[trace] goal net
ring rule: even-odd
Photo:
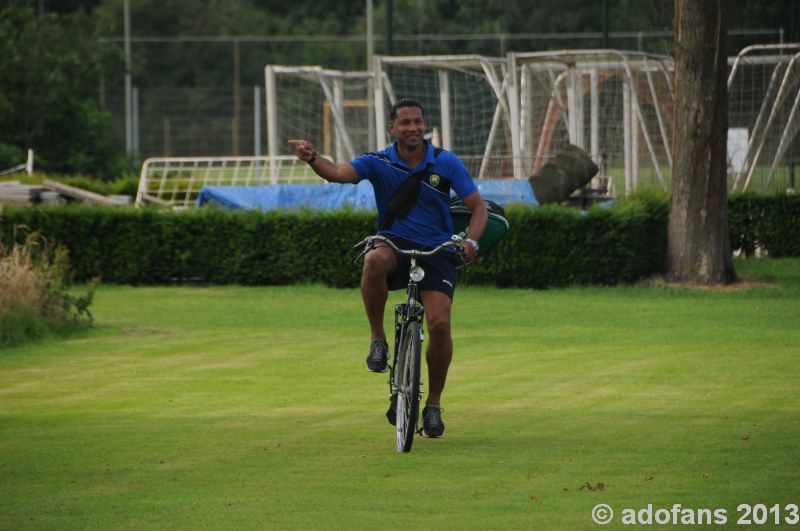
[[[297,67],[273,65],[266,65],[265,70],[268,155],[273,156],[285,155],[294,152],[286,142],[290,139],[306,139],[314,144],[318,152],[338,161],[351,159],[360,154],[374,149],[374,105],[372,101],[372,74],[368,72],[349,72],[324,69],[318,66]]]
[[[401,98],[410,97],[420,101],[424,108],[428,133],[434,144],[457,153],[475,178],[506,178],[514,176],[512,130],[508,93],[507,64],[504,59],[473,55],[460,56],[419,56],[399,57],[375,56],[373,69],[376,80],[376,129],[379,138],[378,145],[385,146],[391,142],[386,121],[391,103]]]
[[[601,170],[592,186],[609,189],[615,194],[625,194],[637,189],[666,188],[671,172],[671,149],[673,102],[671,73],[672,65],[668,58],[638,53],[609,50],[574,50],[570,51],[511,54],[518,87],[520,148],[524,174],[533,173],[561,150],[572,144],[586,151]]]
[[[664,188],[669,179],[672,102],[671,63],[663,57],[607,50],[510,54],[506,59],[475,55],[433,56],[375,56],[371,73],[329,71],[316,67],[290,67],[270,65],[266,67],[269,154],[285,154],[287,138],[309,138],[321,151],[335,160],[346,160],[364,152],[385,147],[392,141],[388,132],[388,108],[394,100],[412,96],[424,105],[429,137],[434,144],[457,153],[475,178],[526,178],[570,143],[584,149],[607,174],[622,174],[616,189],[623,194],[633,189],[652,187]]]
[[[301,67],[269,65],[265,68],[268,152],[271,156],[286,153],[286,139],[303,138],[312,141],[320,152],[337,161],[348,160],[362,153],[382,149],[392,141],[388,134],[387,114],[392,101],[404,97],[413,97],[421,102],[425,110],[429,138],[437,145],[456,151],[475,177],[512,177],[510,127],[506,91],[505,60],[478,56],[433,56],[393,57],[375,56],[373,72],[346,72],[323,69],[317,66]]]
[[[800,44],[784,44],[780,45],[761,45],[747,47],[735,58],[730,61],[730,71],[728,80],[729,156],[729,173],[732,178],[734,190],[741,191],[746,190],[783,192],[792,186],[794,155],[799,146],[795,138],[800,124],[800,50]]]

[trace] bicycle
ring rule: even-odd
[[[396,446],[397,451],[405,453],[410,452],[415,434],[422,430],[418,428],[419,408],[422,394],[420,377],[422,344],[424,340],[423,329],[424,308],[421,303],[418,284],[424,277],[425,273],[423,267],[417,265],[417,258],[433,255],[449,247],[455,247],[460,256],[463,238],[455,234],[450,241],[444,243],[429,251],[410,249],[400,249],[389,239],[380,235],[373,235],[366,238],[354,246],[355,250],[363,245],[364,249],[355,262],[375,247],[376,243],[383,242],[396,251],[410,257],[410,266],[406,302],[395,305],[394,325],[395,331],[393,357],[389,369],[390,408],[387,417],[395,410]]]

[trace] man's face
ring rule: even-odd
[[[420,108],[413,106],[406,106],[397,109],[397,118],[390,123],[390,133],[395,136],[399,144],[411,149],[415,148],[423,143],[423,138],[426,128],[425,122]]]

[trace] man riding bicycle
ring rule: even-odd
[[[433,146],[424,137],[426,126],[422,105],[414,99],[400,99],[392,105],[388,130],[397,140],[385,150],[364,154],[348,162],[337,164],[317,155],[313,145],[305,140],[288,140],[295,148],[297,157],[310,165],[317,175],[330,182],[355,184],[366,179],[373,185],[378,213],[379,234],[389,237],[401,248],[426,250],[450,240],[454,232],[450,209],[450,190],[454,191],[472,213],[463,247],[464,258],[470,262],[477,257],[478,245],[487,221],[487,210],[475,183],[461,160],[453,153]],[[426,354],[428,370],[428,393],[423,414],[422,436],[435,438],[444,436],[444,424],[441,418],[441,399],[453,353],[453,346],[450,328],[452,302],[457,278],[456,268],[458,260],[453,251],[418,259],[427,273],[420,284],[420,294],[425,313],[429,339]],[[387,372],[388,345],[384,328],[384,313],[389,290],[404,287],[409,271],[409,260],[386,245],[379,244],[365,256],[361,282],[361,292],[371,331],[371,342],[367,363],[370,372]]]

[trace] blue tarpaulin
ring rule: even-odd
[[[196,202],[197,206],[214,203],[230,208],[267,211],[282,208],[338,209],[346,205],[359,209],[374,209],[374,195],[371,183],[364,181],[356,185],[324,184],[289,184],[250,186],[204,186],[201,190]]]
[[[374,209],[374,195],[372,185],[367,181],[363,181],[356,185],[346,184],[289,184],[250,186],[203,186],[196,202],[197,207],[212,203],[235,209],[260,210],[264,211],[285,208],[309,208],[323,210],[334,210],[347,206],[358,209]],[[528,180],[475,180],[483,198],[494,201],[503,206],[511,204],[538,205]]]
[[[514,180],[510,179],[500,180],[483,180],[477,179],[475,182],[483,198],[493,201],[503,206],[514,204],[529,205],[538,205],[538,202],[528,180]]]

